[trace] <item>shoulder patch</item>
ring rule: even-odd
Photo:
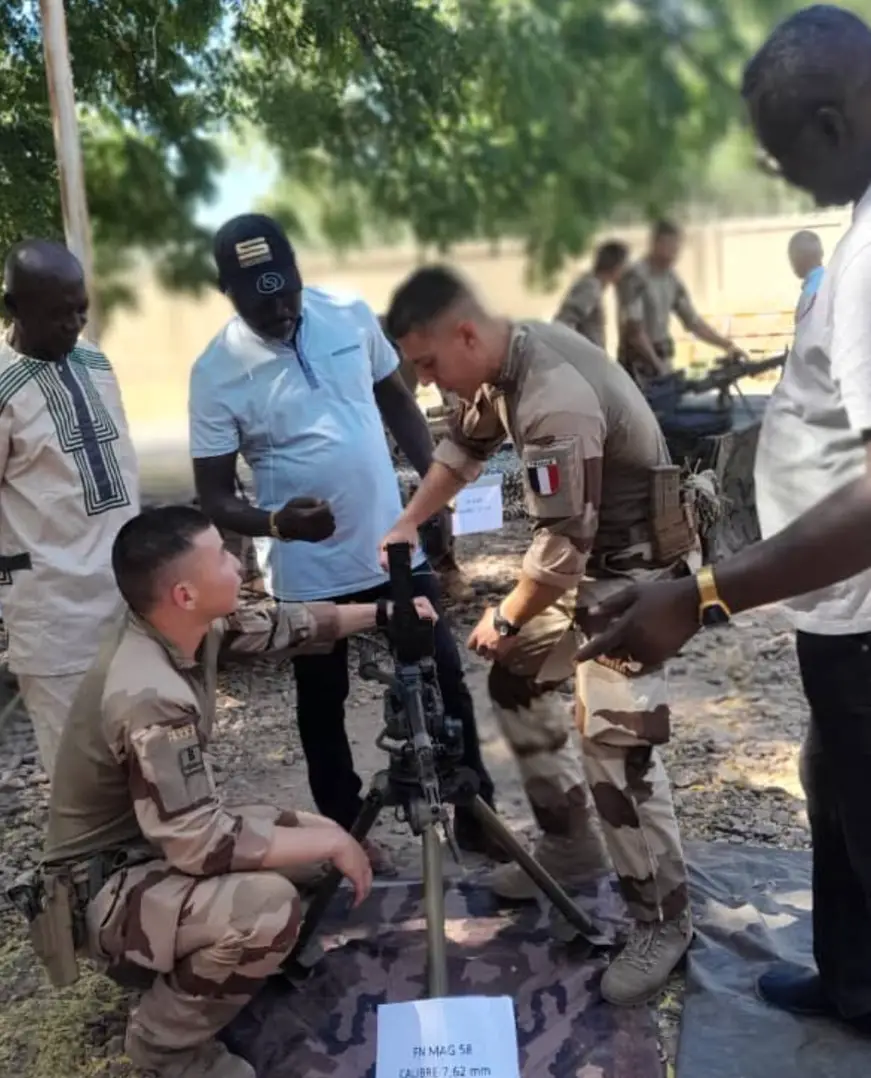
[[[560,487],[560,466],[556,457],[545,457],[527,465],[527,478],[534,493],[540,496],[549,496],[557,493]]]

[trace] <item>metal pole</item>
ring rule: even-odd
[[[428,998],[445,998],[449,990],[448,979],[443,864],[441,843],[434,824],[430,823],[423,830],[422,843],[427,949],[427,970]]]
[[[47,81],[52,117],[55,148],[58,167],[63,220],[67,246],[82,263],[91,299],[91,311],[88,322],[89,338],[98,344],[100,328],[95,299],[91,230],[87,204],[73,81],[69,54],[65,13],[63,0],[40,0]]]

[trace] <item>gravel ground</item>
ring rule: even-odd
[[[794,848],[810,845],[804,803],[797,777],[797,753],[806,717],[790,632],[776,612],[764,611],[737,619],[733,627],[695,639],[673,665],[674,737],[665,754],[684,837]],[[48,989],[24,938],[20,921],[0,900],[0,1074],[32,1078],[90,1078],[97,1075],[123,1078],[131,1073],[121,1053],[125,995],[102,977],[86,973],[74,988],[60,993]],[[221,679],[218,733],[215,744],[218,774],[229,797],[239,801],[266,798],[306,808],[312,807],[297,733],[291,721],[294,691],[289,666],[264,662],[251,669],[225,672]],[[36,762],[35,747],[26,717],[12,715],[0,733],[0,890],[38,856],[46,817],[47,781]],[[482,603],[507,592],[514,580],[529,532],[525,521],[511,521],[500,534],[459,539],[458,555],[479,596],[479,602],[453,608],[452,620],[461,641],[476,621]],[[476,699],[486,758],[497,782],[500,809],[508,824],[533,835],[531,820],[512,760],[486,705],[485,664],[469,654],[469,681]],[[380,721],[380,689],[353,677],[347,721],[359,770],[365,780],[385,762],[373,743]],[[657,1007],[665,1062],[673,1066],[683,978],[676,974]],[[420,851],[404,826],[389,818],[380,820],[376,835],[391,846],[404,869],[415,872]]]

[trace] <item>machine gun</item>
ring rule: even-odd
[[[513,857],[591,949],[607,946],[607,939],[527,850],[478,794],[479,782],[476,772],[459,764],[463,754],[463,735],[461,721],[445,714],[435,666],[433,622],[420,618],[414,605],[410,545],[396,544],[387,547],[393,609],[385,629],[394,667],[392,672],[380,669],[370,650],[361,656],[360,676],[384,684],[384,726],[375,743],[388,753],[388,767],[375,775],[351,834],[362,843],[384,807],[392,807],[415,835],[421,837],[427,944],[427,981],[430,998],[448,995],[442,850],[438,830],[442,829],[456,861],[460,860],[448,814],[449,805],[469,807],[492,837]],[[319,923],[341,884],[342,874],[333,867],[315,894],[304,917],[296,945],[283,966],[284,975],[293,981],[306,978],[321,955],[313,941]]]
[[[363,679],[378,681],[386,687],[384,699],[384,727],[376,739],[376,746],[389,754],[389,778],[402,789],[397,805],[415,835],[421,835],[430,825],[441,825],[457,862],[460,857],[454,846],[446,808],[441,799],[441,781],[450,779],[463,754],[463,733],[460,721],[445,714],[434,659],[434,624],[419,616],[413,601],[413,583],[409,548],[405,543],[388,546],[388,561],[393,597],[393,613],[386,626],[387,639],[394,662],[393,673],[381,670],[371,649],[361,648],[360,674]]]
[[[716,393],[716,408],[706,407],[705,411],[730,412],[733,401],[731,393],[742,379],[756,376],[781,367],[787,362],[788,351],[760,360],[746,360],[731,358],[721,361],[701,378],[691,378],[682,370],[648,379],[642,387],[643,393],[657,416],[661,421],[682,408],[692,412],[699,407],[698,403],[685,398],[692,397],[697,398],[709,393]]]

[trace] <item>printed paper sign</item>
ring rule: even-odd
[[[454,534],[460,535],[499,530],[503,524],[502,474],[485,474],[474,483],[467,486],[456,497],[456,507],[453,518]]]
[[[376,1078],[520,1078],[515,1010],[512,998],[476,996],[425,1000],[380,1005],[377,1014],[377,1045]]]

